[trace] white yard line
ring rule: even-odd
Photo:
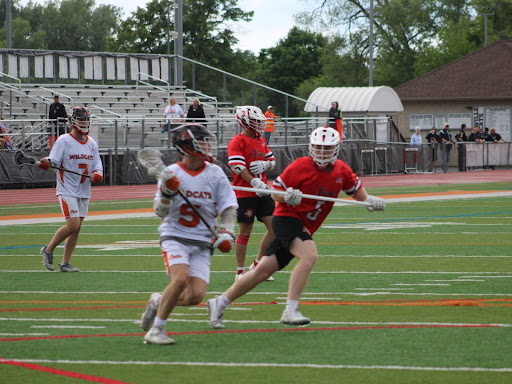
[[[507,373],[512,372],[512,368],[460,367],[431,367],[391,365],[364,365],[322,364],[298,364],[276,363],[240,363],[228,362],[224,363],[220,362],[189,362],[185,361],[181,362],[177,361],[158,362],[152,361],[120,361],[98,360],[87,360],[33,359],[13,359],[14,361],[28,363],[51,364],[81,364],[86,365],[90,364],[109,365],[128,365],[159,366],[200,366],[262,368],[270,367],[281,368],[304,368],[327,369],[390,370],[413,371],[445,371],[468,372],[502,372]],[[3,359],[8,360],[8,358]]]

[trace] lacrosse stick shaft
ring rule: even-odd
[[[66,172],[74,174],[85,177],[90,178],[92,178],[92,176],[87,174],[83,174],[79,172],[73,171],[65,168],[53,166],[54,165],[50,165],[50,168]],[[39,162],[35,164],[37,165],[41,162]]]
[[[303,194],[302,197],[304,198],[323,201],[339,203],[344,204],[354,205],[371,206],[371,204],[365,202],[353,200],[345,200],[337,198],[333,198],[324,196],[313,195],[307,194]],[[233,190],[245,191],[250,192],[269,192],[272,194],[282,195],[286,195],[286,192],[273,189],[261,189],[245,187],[236,186],[232,186]]]

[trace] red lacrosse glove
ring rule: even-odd
[[[92,173],[92,178],[91,182],[94,183],[101,183],[103,180],[103,175],[99,172],[96,171]]]
[[[40,159],[38,164],[36,165],[40,168],[47,171],[50,167],[50,163],[47,157]]]

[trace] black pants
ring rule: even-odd
[[[466,171],[466,149],[465,145],[459,145],[457,146],[458,154],[458,162],[459,172],[463,172]]]

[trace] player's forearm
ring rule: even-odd
[[[358,201],[364,201],[367,199],[368,195],[363,186],[362,188],[358,189],[354,194],[354,199]]]

